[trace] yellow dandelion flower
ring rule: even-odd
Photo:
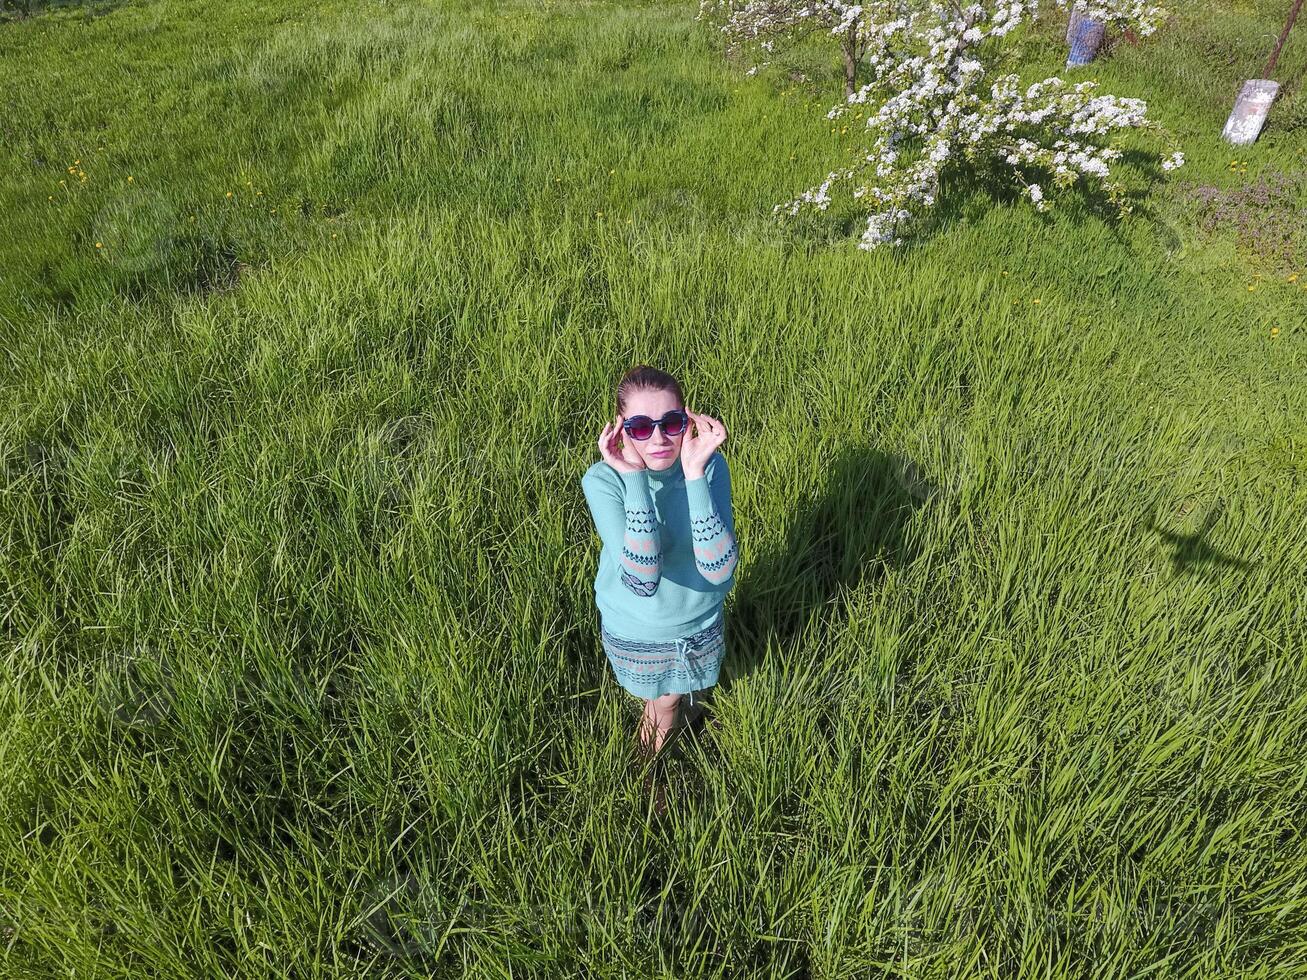
[[[134,179],[132,175],[128,175],[127,179],[126,177],[128,183],[130,183],[134,182]]]
[[[230,198],[233,196],[233,192],[229,191],[225,194],[226,198]]]
[[[609,174],[610,175],[614,175],[615,173],[615,169],[610,169]]]
[[[1034,298],[1032,301],[1033,304],[1038,305],[1042,302],[1040,298]]]
[[[100,249],[103,247],[101,242],[97,241],[95,244],[96,249]]]
[[[48,196],[48,200],[53,201],[53,195],[49,195],[51,196]]]
[[[1271,337],[1277,337],[1280,332],[1280,328],[1277,326],[1271,328],[1270,333]]]
[[[331,235],[332,239],[336,239],[338,237],[336,233],[334,233]]]
[[[1292,273],[1287,278],[1287,282],[1291,283],[1296,282],[1299,277],[1298,273]]]
[[[1256,290],[1256,286],[1251,284],[1247,286],[1247,290],[1248,292],[1252,292]]]

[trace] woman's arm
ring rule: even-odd
[[[716,585],[723,585],[731,579],[738,559],[738,551],[734,535],[729,468],[724,457],[718,454],[712,458],[704,476],[686,481],[686,487],[695,561],[700,573],[710,582]]]
[[[605,547],[618,556],[622,584],[635,595],[647,597],[655,594],[661,578],[661,545],[656,516],[645,471],[619,473],[621,481],[620,489],[609,480],[588,474],[582,479],[583,488],[596,528]]]

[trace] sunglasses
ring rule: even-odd
[[[621,424],[624,430],[633,440],[644,441],[652,437],[656,426],[661,426],[665,435],[674,437],[683,433],[689,424],[689,415],[684,410],[673,410],[666,413],[661,419],[656,421],[647,416],[639,415],[626,420]]]

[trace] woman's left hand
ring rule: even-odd
[[[696,479],[703,476],[706,464],[716,450],[726,441],[727,431],[722,422],[710,416],[693,412],[686,409],[687,414],[694,424],[692,433],[688,430],[683,440],[680,455],[684,475],[687,480]]]

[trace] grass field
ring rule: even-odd
[[[467,3],[147,0],[78,5],[0,22],[0,451],[0,611],[0,972],[10,977],[98,976],[1228,977],[1307,976],[1307,623],[1307,268],[1300,268],[1307,189],[1307,34],[1301,26],[1280,60],[1285,92],[1260,143],[1235,153],[1217,138],[1242,79],[1257,76],[1287,3],[1229,1],[1181,16],[1138,48],[1122,43],[1091,72],[1110,92],[1145,97],[1190,160],[1169,182],[1135,165],[1136,214],[1121,223],[1079,203],[1041,217],[1003,188],[954,187],[935,233],[902,252],[858,252],[854,212],[782,226],[769,213],[842,159],[820,112],[841,90],[833,73],[744,79],[684,2]],[[654,816],[630,757],[639,705],[618,687],[600,649],[591,588],[598,548],[580,488],[619,373],[642,359],[680,374],[691,406],[726,419],[742,560],[728,608],[729,660],[704,729],[675,741],[656,769],[670,786],[666,816]],[[1061,22],[1051,16],[1021,43],[1031,76],[1061,70]]]

